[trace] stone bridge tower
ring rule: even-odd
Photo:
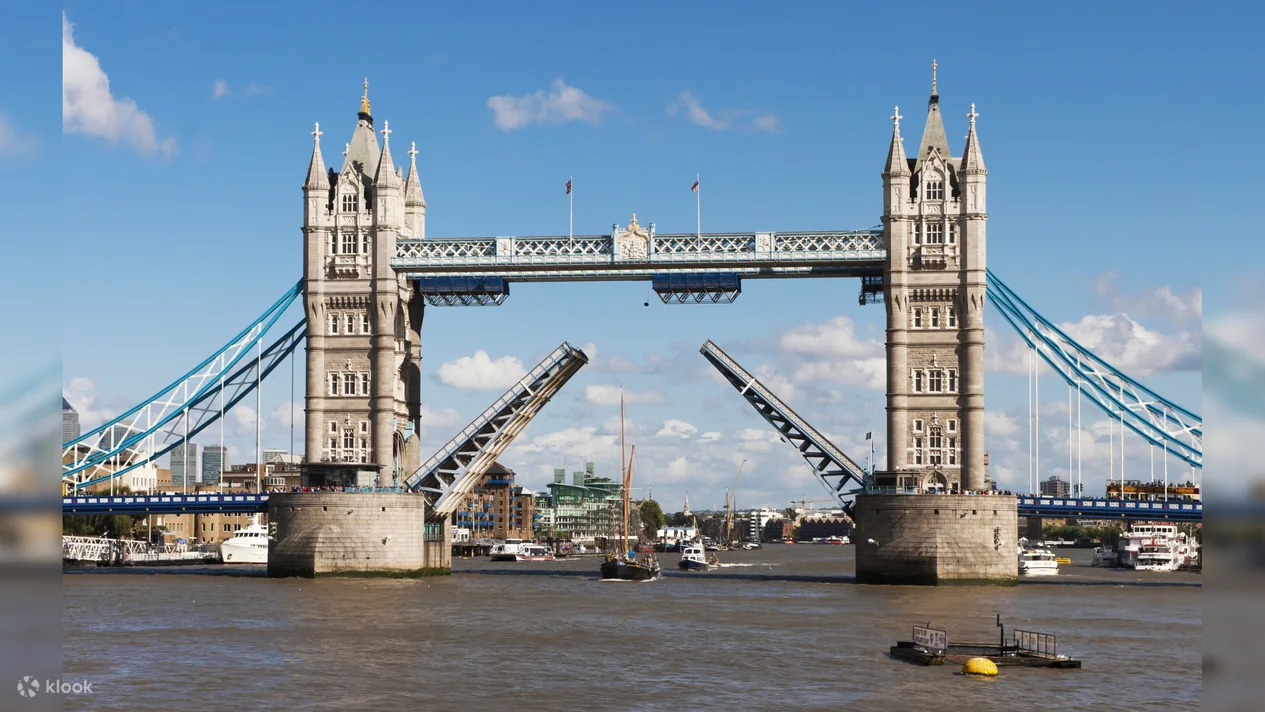
[[[424,237],[425,208],[413,149],[407,179],[394,164],[389,143],[390,127],[384,122],[381,148],[375,134],[366,83],[358,117],[339,172],[326,169],[320,149],[320,129],[317,123],[311,160],[304,187],[304,301],[307,318],[306,459],[314,473],[321,463],[331,463],[331,470],[378,469],[383,487],[410,474],[419,464],[417,429],[420,415],[420,332],[423,308],[404,279],[396,275],[390,264],[399,237]]]
[[[879,484],[903,486],[980,489],[985,487],[983,360],[984,338],[983,317],[986,283],[986,172],[976,134],[974,104],[969,114],[969,129],[962,157],[951,156],[940,109],[933,61],[933,80],[926,122],[916,158],[905,157],[898,110],[893,114],[894,130],[883,174],[885,240],[889,248],[884,291],[887,313],[887,469]]]

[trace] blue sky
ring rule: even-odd
[[[0,182],[39,177],[48,190],[33,190],[16,228],[59,237],[29,247],[53,251],[62,270],[60,330],[37,325],[59,341],[66,385],[93,415],[105,415],[159,388],[236,332],[300,276],[301,184],[310,154],[312,122],[320,120],[327,164],[350,137],[364,76],[378,125],[389,119],[397,151],[416,140],[430,236],[566,234],[564,182],[574,175],[576,233],[606,233],[633,212],[665,233],[694,229],[693,175],[701,172],[703,231],[862,228],[877,224],[892,105],[900,104],[907,144],[920,136],[934,57],[951,149],[958,154],[973,102],[990,183],[989,266],[1048,317],[1089,329],[1155,388],[1199,411],[1198,349],[1209,240],[1235,252],[1225,283],[1242,281],[1261,249],[1243,212],[1227,208],[1254,203],[1236,136],[1252,136],[1261,98],[1243,91],[1250,63],[1259,64],[1245,7],[997,8],[946,12],[941,5],[880,8],[809,4],[772,11],[768,5],[554,9],[505,4],[488,13],[450,6],[309,4],[252,6],[249,16],[214,6],[67,3],[74,47],[95,57],[124,116],[108,128],[56,122],[56,72],[20,73],[0,104],[0,162],[17,168]],[[857,307],[855,281],[750,281],[732,307],[643,307],[646,284],[518,286],[497,309],[431,309],[423,333],[427,441],[437,445],[500,393],[445,385],[440,369],[482,349],[495,364],[529,366],[561,341],[595,345],[599,358],[571,383],[503,459],[528,486],[543,484],[553,464],[612,460],[608,421],[617,413],[588,387],[621,383],[649,401],[631,407],[643,477],[670,507],[688,489],[705,504],[721,500],[739,460],[748,459],[741,496],[750,504],[784,505],[790,497],[821,494],[805,469],[736,395],[712,379],[696,349],[709,337],[786,387],[788,401],[862,460],[864,431],[881,431],[883,395],[852,375],[827,383],[794,382],[816,358],[786,348],[786,334],[805,334],[863,358],[882,346],[882,307]],[[987,375],[994,476],[1011,487],[1027,485],[1026,378],[999,367]],[[548,94],[557,84],[583,93],[576,119],[499,125],[489,99]],[[1,63],[55,67],[59,17],[26,9],[37,29],[0,43]],[[1043,435],[1043,475],[1066,465],[1066,391],[1051,379],[1043,383],[1043,420],[1063,427]],[[265,385],[264,412],[285,411],[289,382]],[[265,447],[288,445],[289,427],[265,420]],[[1005,354],[1013,338],[994,317],[990,353]],[[43,286],[43,276],[6,266],[11,285]],[[1106,456],[1085,469],[1090,492],[1101,491]]]

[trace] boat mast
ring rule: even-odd
[[[623,529],[625,538],[624,543],[625,551],[628,551],[629,541],[629,522],[631,477],[633,461],[635,457],[635,445],[634,443],[629,457],[627,470],[624,481],[624,489],[623,512],[624,516]]]
[[[626,542],[626,511],[627,507],[626,502],[626,473],[627,467],[625,443],[625,412],[624,393],[621,383],[621,396],[620,400],[621,416],[621,430],[620,434],[621,442],[621,478],[625,480],[624,484],[625,492],[624,517],[623,546],[619,554],[623,555],[627,551]]]

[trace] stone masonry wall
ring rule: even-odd
[[[1017,499],[1011,496],[959,495],[858,495],[853,515],[857,525],[856,537],[857,581],[864,584],[997,584],[1010,585],[1017,582]]]
[[[424,539],[425,521],[425,499],[418,495],[387,493],[275,493],[269,496],[269,521],[275,524],[274,538],[270,542],[268,576],[376,575],[405,576],[448,573],[451,559],[428,560]]]

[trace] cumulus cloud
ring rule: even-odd
[[[160,155],[169,158],[179,151],[173,137],[159,138],[152,118],[130,98],[116,98],[111,91],[109,78],[103,70],[97,57],[75,43],[72,25],[63,12],[62,23],[62,65],[63,69],[62,90],[63,131],[102,138],[112,145],[123,141],[144,156]]]
[[[621,390],[619,386],[607,384],[590,384],[585,387],[585,399],[588,403],[599,406],[615,406],[620,404]],[[638,391],[624,390],[623,394],[624,400],[628,405],[658,403],[662,402],[662,397],[658,390]]]
[[[505,95],[496,95],[489,98],[487,104],[494,114],[494,125],[503,131],[512,131],[533,123],[561,123],[573,121],[582,121],[594,124],[600,124],[605,114],[615,108],[609,102],[595,98],[578,88],[567,85],[562,78],[556,78],[548,91],[540,90],[523,96]]]
[[[1165,334],[1148,328],[1122,313],[1107,315],[1086,315],[1077,322],[1058,324],[1059,328],[1086,348],[1113,366],[1132,376],[1138,377],[1161,373],[1199,371],[1202,367],[1202,334],[1196,331],[1182,331],[1175,334]],[[1024,375],[1028,373],[1028,347],[1016,337],[1002,337],[992,329],[986,329],[985,368],[992,372]],[[1043,374],[1051,371],[1043,361],[1039,365]]]
[[[1166,318],[1178,323],[1198,321],[1202,318],[1202,290],[1196,286],[1179,294],[1174,292],[1171,286],[1167,285],[1156,287],[1137,293],[1127,293],[1121,290],[1116,283],[1117,275],[1113,273],[1105,273],[1095,280],[1094,291],[1100,302],[1108,305],[1111,310],[1143,317]]]
[[[675,101],[667,106],[666,113],[671,116],[683,115],[690,124],[718,131],[723,131],[735,128],[765,132],[778,132],[781,126],[779,119],[770,113],[757,114],[747,109],[728,109],[721,111],[719,116],[715,116],[704,107],[698,97],[689,90],[685,90],[678,95]]]
[[[688,438],[698,432],[697,427],[685,421],[674,419],[670,419],[665,421],[661,429],[656,433],[656,437],[665,437]]]
[[[451,387],[464,390],[503,390],[508,388],[526,374],[526,369],[518,357],[508,356],[492,359],[485,350],[478,350],[474,355],[462,357],[454,361],[442,363],[438,369],[437,374],[442,383]]]
[[[872,339],[862,339],[856,334],[855,325],[847,316],[838,316],[825,323],[804,325],[790,330],[781,336],[780,347],[786,353],[799,357],[790,379],[797,385],[819,384],[823,382],[832,382],[863,389],[884,389],[886,374],[886,359],[883,345]]]
[[[63,396],[78,413],[82,432],[86,432],[108,421],[124,411],[126,407],[114,407],[101,402],[96,392],[96,385],[91,379],[84,377],[75,377],[70,379],[63,389]]]
[[[213,94],[212,98],[217,99],[226,96],[230,94],[230,88],[228,82],[224,80],[215,80],[213,87]]]

